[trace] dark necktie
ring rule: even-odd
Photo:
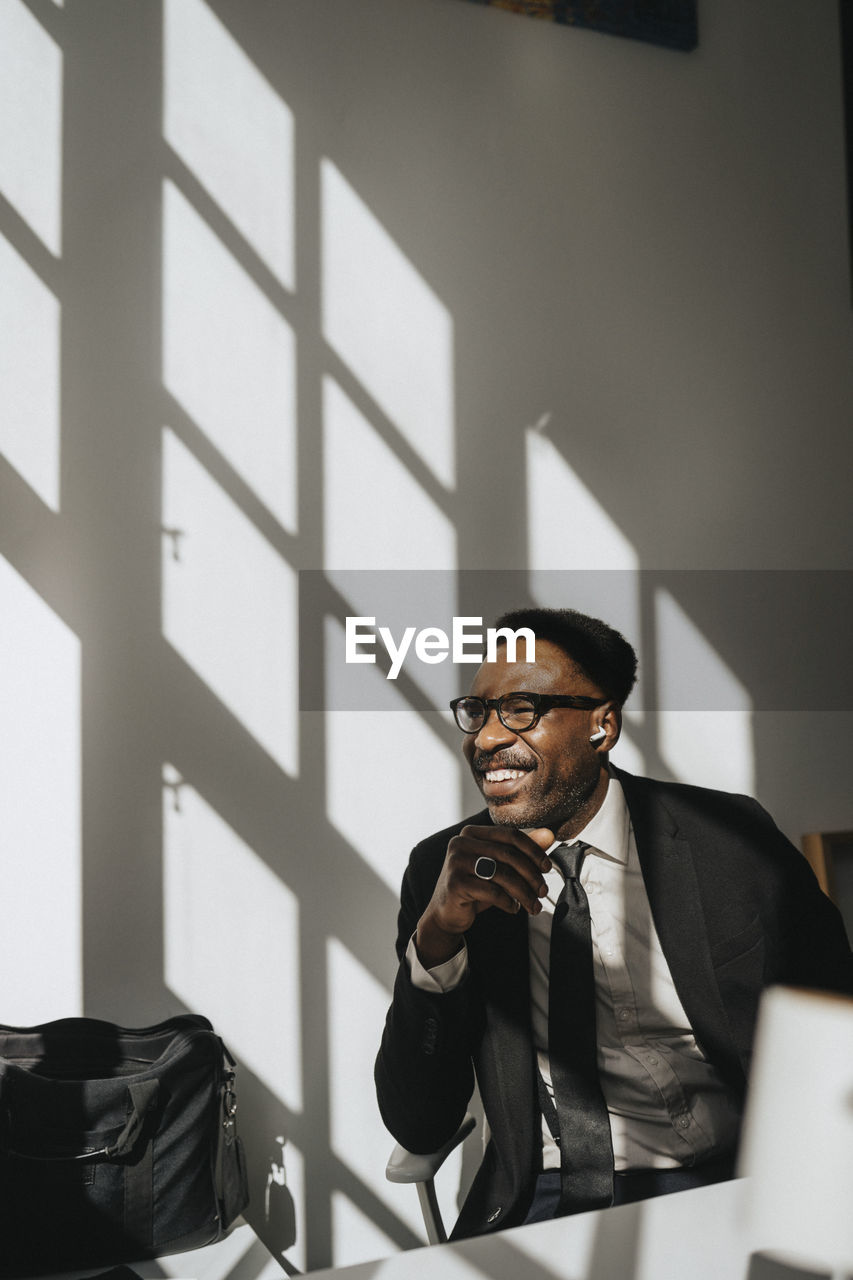
[[[613,1193],[613,1154],[609,1119],[598,1076],[596,1038],[595,991],[589,907],[586,893],[579,881],[580,869],[588,845],[580,841],[568,847],[561,845],[548,854],[563,874],[566,882],[556,904],[551,935],[549,986],[549,1058],[560,1139],[561,1165],[561,1214],[610,1205]]]

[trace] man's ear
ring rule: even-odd
[[[590,741],[595,750],[599,752],[608,752],[615,747],[620,737],[622,724],[621,707],[617,702],[609,702],[597,710],[593,718],[593,731],[590,737]]]

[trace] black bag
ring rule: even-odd
[[[0,1027],[0,1276],[15,1276],[136,1260],[201,1246],[218,1240],[249,1202],[242,1146],[236,1132],[233,1060],[205,1017],[185,1014],[143,1029],[130,1029],[94,1019],[69,1018],[29,1028]]]

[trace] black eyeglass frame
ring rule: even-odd
[[[595,698],[583,695],[549,695],[519,690],[510,692],[495,699],[485,699],[472,695],[464,695],[451,701],[449,705],[452,711],[458,728],[467,735],[478,733],[486,723],[491,709],[495,710],[502,725],[513,733],[524,733],[534,728],[541,717],[554,707],[567,707],[591,711],[609,700],[604,696]],[[529,699],[533,705],[533,721],[523,729],[519,729],[507,723],[502,714],[503,703],[508,699],[522,697]],[[457,708],[462,702],[474,701],[481,704],[484,712],[482,721],[476,728],[466,729],[459,723]]]

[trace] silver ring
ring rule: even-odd
[[[479,856],[474,865],[474,874],[479,878],[485,880],[491,880],[495,876],[497,868],[497,863],[495,859],[485,856]]]

